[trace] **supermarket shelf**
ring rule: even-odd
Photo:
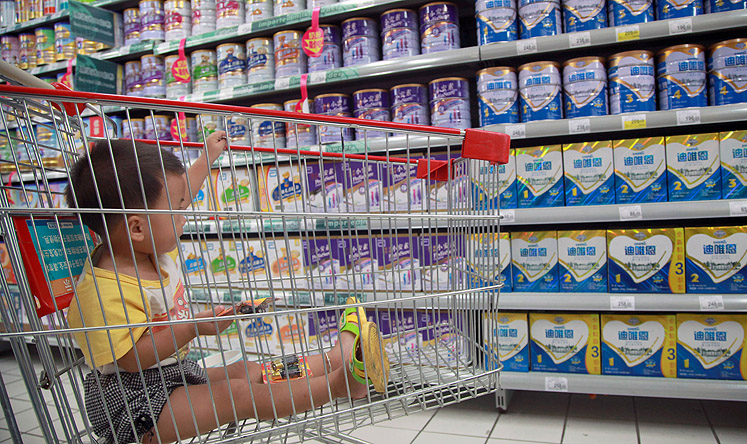
[[[693,312],[747,312],[747,294],[675,294],[591,293],[525,293],[501,292],[499,300],[499,309],[506,310],[545,310],[558,311],[562,310],[575,311],[636,311]],[[619,307],[631,307],[632,303],[632,308],[623,309]]]
[[[613,27],[583,32],[571,33],[525,40],[519,40],[511,42],[503,42],[480,46],[481,60],[490,60],[511,59],[517,56],[533,55],[551,55],[558,52],[571,50],[586,47],[596,47],[656,39],[668,38],[674,35],[680,35],[684,37],[691,34],[701,34],[747,27],[747,10],[739,10],[678,19],[657,21],[630,26]]]
[[[641,377],[569,374],[561,373],[530,372],[526,373],[505,371],[500,373],[499,382],[500,388],[507,389],[538,391],[548,391],[546,387],[551,386],[567,392],[576,393],[676,398],[726,400],[739,401],[747,401],[747,384],[743,381],[712,380]]]
[[[432,54],[425,54],[399,59],[376,62],[358,67],[347,67],[321,72],[308,74],[308,82],[309,86],[337,83],[352,80],[377,78],[383,76],[407,72],[427,70],[437,67],[441,68],[479,62],[479,47],[470,47]],[[274,92],[298,90],[300,86],[301,75],[283,78],[206,92],[192,94],[186,97],[186,101],[215,103],[248,98]]]
[[[661,111],[591,117],[576,119],[548,120],[516,124],[509,124],[489,125],[482,129],[509,134],[512,139],[525,139],[590,134],[617,133],[628,130],[640,130],[660,128],[668,128],[686,125],[724,124],[747,120],[747,103],[740,104]]]
[[[124,46],[96,53],[89,56],[102,60],[116,60],[124,57],[140,55],[152,52],[156,42],[154,41],[147,41],[132,45]],[[59,62],[40,66],[27,70],[32,75],[39,75],[67,70],[68,60],[64,60]],[[76,66],[76,61],[73,59],[73,66]]]
[[[580,223],[643,221],[686,219],[727,218],[747,215],[747,200],[713,200],[709,201],[695,201],[593,206],[572,206],[545,208],[502,209],[500,213],[504,216],[501,225],[546,224]]]
[[[28,30],[47,25],[69,18],[69,10],[66,9],[46,16],[4,28],[0,28],[0,33],[5,34],[13,33]],[[105,8],[108,6],[127,3],[132,3],[132,0],[102,0],[89,4],[92,6]]]

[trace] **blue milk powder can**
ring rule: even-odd
[[[609,59],[608,70],[608,76],[610,95],[610,114],[651,111],[656,111],[655,84],[655,73],[653,55],[650,51],[629,51],[612,55]]]
[[[714,106],[747,102],[747,39],[741,38],[721,42],[711,47],[708,62],[708,72],[710,104]]]
[[[390,90],[391,108],[391,116],[393,122],[417,125],[429,125],[430,122],[428,104],[428,93],[425,85],[419,84],[405,84],[395,86]]]
[[[663,110],[707,106],[708,102],[707,97],[705,59],[705,48],[700,45],[685,44],[667,48],[659,52],[657,65],[658,77],[658,88],[659,108]]]
[[[617,26],[642,23],[651,22],[655,20],[655,16],[653,0],[610,0],[607,5],[609,26]]]
[[[563,82],[565,109],[565,118],[571,118],[608,115],[607,94],[607,77],[603,57],[583,57],[566,61],[563,65]]]
[[[704,14],[703,0],[656,0],[657,14],[657,20],[663,20],[675,18],[696,16]]]
[[[519,87],[521,110],[521,122],[528,122],[542,120],[557,120],[563,118],[561,77],[559,64],[555,62],[543,61],[525,64],[519,67]]]
[[[582,31],[605,28],[607,27],[607,17],[606,0],[563,0],[564,32],[568,33]]]
[[[733,10],[747,9],[747,0],[704,0],[704,8],[706,13],[715,13]]]
[[[516,0],[477,0],[476,5],[476,17],[478,37],[478,44],[483,45],[496,42],[513,41],[518,39],[518,26]]]
[[[492,67],[477,72],[477,88],[480,126],[505,123],[519,123],[518,82],[515,69],[511,67]]]
[[[521,39],[526,39],[534,37],[548,36],[557,35],[562,33],[562,24],[559,0],[553,1],[542,1],[520,0],[518,12],[520,28],[520,35]]]
[[[452,77],[433,80],[429,82],[430,96],[431,120],[432,125],[450,128],[461,129],[471,128],[471,121],[469,97],[469,83],[465,78]]]

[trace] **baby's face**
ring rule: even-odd
[[[186,222],[186,217],[181,214],[158,213],[160,214],[150,214],[150,222],[156,254],[163,254],[174,250],[178,245],[179,239],[183,232],[183,228]],[[166,183],[159,197],[154,204],[152,209],[157,210],[183,210],[188,208],[190,203],[187,199],[187,184],[185,175],[166,174]]]

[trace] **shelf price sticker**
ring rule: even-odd
[[[529,38],[531,39],[521,40],[517,41],[517,51],[518,55],[530,54],[538,52],[537,42],[537,38]]]
[[[699,296],[699,300],[700,306],[701,311],[724,311],[724,303],[722,295],[706,295],[704,296]]]
[[[501,219],[501,223],[514,223],[515,221],[515,210],[511,209],[505,209],[507,210],[502,210],[500,213]]]
[[[619,42],[629,41],[636,40],[640,39],[640,30],[638,25],[631,25],[627,26],[616,27],[616,41]]]
[[[591,133],[591,128],[590,119],[568,119],[569,133],[574,134]]]
[[[610,296],[610,309],[615,311],[619,310],[628,311],[635,310],[635,296],[627,295],[623,296]]]
[[[522,123],[518,125],[507,125],[505,129],[505,133],[510,136],[511,139],[519,139],[526,138],[526,127]]]
[[[677,19],[669,21],[669,34],[672,35],[690,33],[693,31],[692,18],[687,18]]]
[[[568,392],[568,379],[564,377],[545,377],[545,391],[552,392]]]
[[[279,78],[275,80],[275,90],[280,90],[287,89],[290,87],[291,77],[282,77],[284,78]]]
[[[677,124],[679,126],[701,124],[701,119],[700,110],[694,109],[696,110],[681,110],[676,112]]]
[[[735,201],[729,201],[730,212],[730,216],[747,216],[747,200],[739,200]]]
[[[573,32],[568,34],[569,42],[569,46],[572,48],[590,46],[591,44],[591,34],[588,30],[583,32]]]
[[[647,127],[647,120],[645,114],[636,114],[632,115],[626,115],[622,116],[622,124],[623,130],[627,130],[644,129]]]
[[[633,205],[631,206],[623,206],[619,207],[619,216],[621,221],[636,220],[643,220],[642,209],[640,205]]]

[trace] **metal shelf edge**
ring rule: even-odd
[[[701,297],[713,297],[717,294],[699,294],[692,293],[678,294],[614,293],[539,293],[502,292],[497,303],[500,310],[524,310],[528,311],[539,310],[562,311],[597,311],[618,313],[649,311],[721,313],[730,312],[747,312],[747,294],[718,294],[723,299],[724,309],[717,311],[702,310]],[[610,300],[615,297],[634,298],[635,310],[612,310]]]

